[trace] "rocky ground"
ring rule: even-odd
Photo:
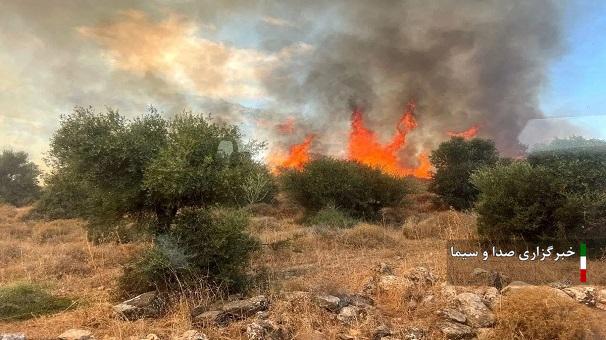
[[[42,284],[54,294],[73,298],[78,303],[62,312],[21,321],[0,321],[0,339],[328,339],[602,339],[606,338],[606,291],[604,287],[578,286],[556,283],[549,286],[534,286],[519,282],[501,282],[484,286],[451,286],[446,283],[445,241],[450,238],[473,238],[475,218],[472,214],[416,209],[400,226],[360,224],[351,229],[337,230],[296,224],[296,212],[268,207],[256,209],[251,231],[262,240],[264,247],[250,265],[252,274],[264,278],[245,296],[221,296],[206,287],[189,290],[178,295],[164,295],[152,292],[124,301],[116,297],[115,286],[122,267],[136,252],[146,248],[147,243],[94,245],[86,241],[81,221],[69,220],[47,222],[26,220],[27,210],[4,206],[0,210],[0,232],[5,236],[0,242],[0,284],[25,281]]]

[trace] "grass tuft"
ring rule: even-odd
[[[0,287],[0,320],[4,321],[9,320],[23,320],[43,315],[57,313],[68,309],[74,305],[72,301],[67,298],[54,296],[47,292],[41,287],[37,285],[28,283],[15,283]]]

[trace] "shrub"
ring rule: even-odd
[[[329,158],[322,158],[307,163],[302,170],[292,170],[284,173],[282,178],[285,189],[290,196],[310,212],[316,212],[328,206],[333,206],[353,217],[360,218],[374,219],[378,218],[380,209],[384,207],[396,205],[402,202],[407,191],[408,185],[403,179],[395,178],[385,174],[378,170],[356,162]]]
[[[370,249],[381,248],[395,248],[398,242],[391,234],[393,233],[390,230],[376,225],[363,223],[356,226],[356,227],[345,230],[342,234],[338,236],[338,241],[345,245],[357,248],[366,248]]]
[[[5,320],[20,320],[27,319],[47,314],[55,313],[66,310],[73,305],[72,300],[65,298],[53,296],[37,285],[26,283],[16,283],[0,287],[0,319]]]
[[[5,202],[17,206],[22,206],[30,203],[37,198],[39,194],[38,177],[40,172],[37,166],[32,162],[28,160],[28,155],[24,152],[17,152],[9,150],[4,150],[0,155],[0,203]]]
[[[350,228],[354,226],[358,221],[337,209],[333,207],[327,207],[322,209],[309,218],[308,217],[307,224],[323,227],[344,228]]]
[[[182,209],[175,218],[171,232],[163,236],[158,237],[152,249],[144,254],[126,267],[124,275],[121,280],[121,289],[128,294],[139,293],[152,289],[172,289],[179,288],[201,278],[230,289],[241,289],[245,281],[244,268],[253,252],[260,247],[259,242],[247,233],[248,216],[241,210],[214,209],[210,211],[201,209]]]
[[[94,236],[107,234],[102,229],[114,230],[118,227],[128,225],[124,220],[147,224],[156,234],[166,233],[180,208],[206,207],[218,204],[240,205],[251,199],[270,200],[273,193],[270,184],[265,184],[253,195],[247,195],[247,183],[256,178],[267,179],[267,170],[252,157],[263,146],[253,142],[240,151],[241,135],[236,126],[215,123],[204,116],[184,113],[167,120],[153,110],[148,114],[132,120],[126,119],[116,111],[110,110],[105,113],[95,113],[89,108],[77,108],[73,113],[62,117],[59,128],[51,140],[48,162],[53,171],[39,210],[53,216],[72,215],[86,218]]]
[[[469,140],[465,140],[459,137],[453,137],[448,141],[440,144],[438,148],[431,153],[430,158],[432,164],[436,170],[433,176],[429,187],[429,191],[438,194],[444,202],[458,210],[468,209],[472,207],[479,191],[470,183],[469,179],[473,171],[485,166],[493,165],[498,161],[499,157],[493,141],[476,138]]]
[[[506,165],[500,165],[479,170],[472,175],[471,180],[473,184],[480,192],[476,206],[478,214],[478,231],[481,236],[499,237],[515,235],[524,237],[547,236],[554,236],[558,233],[556,213],[566,200],[557,181],[549,170],[543,167],[533,167],[525,161],[519,161]]]

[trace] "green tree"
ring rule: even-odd
[[[431,153],[430,158],[431,162],[435,169],[429,188],[430,191],[437,194],[449,205],[458,210],[468,209],[472,207],[479,191],[470,183],[470,176],[476,170],[486,166],[494,165],[500,158],[493,142],[489,140],[476,138],[468,140],[458,137],[453,137],[449,141],[441,143],[438,148]]]
[[[150,226],[156,234],[167,233],[179,209],[187,207],[206,207],[217,204],[237,205],[243,202],[244,181],[253,172],[267,170],[252,159],[255,153],[237,149],[241,143],[241,136],[237,127],[226,124],[218,124],[203,116],[187,113],[180,114],[169,120],[162,117],[154,110],[147,114],[131,120],[125,118],[116,111],[110,110],[104,113],[96,113],[90,108],[76,108],[73,113],[62,117],[59,128],[52,139],[49,153],[52,172],[48,195],[53,195],[53,189],[60,189],[62,197],[79,200],[63,205],[72,206],[78,211],[78,215],[87,219],[94,238],[115,226],[130,221]],[[220,143],[230,143],[233,152],[224,152],[219,147]],[[78,193],[69,193],[72,188]]]
[[[16,206],[22,206],[30,203],[38,197],[39,193],[38,178],[40,172],[36,164],[28,160],[28,155],[24,152],[17,152],[10,150],[3,150],[0,154],[0,202],[4,202],[12,204]]]

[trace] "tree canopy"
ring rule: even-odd
[[[32,202],[39,194],[38,178],[40,172],[36,164],[28,160],[28,154],[21,151],[3,150],[0,154],[0,202],[4,202],[12,204],[16,206],[21,206]]]

